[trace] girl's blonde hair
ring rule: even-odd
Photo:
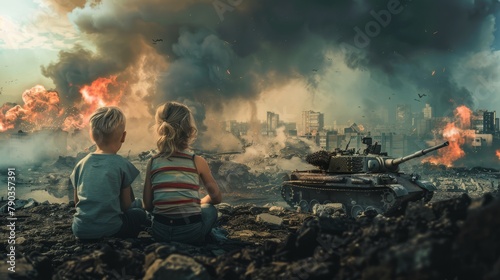
[[[175,151],[180,151],[189,148],[196,138],[197,134],[197,130],[191,110],[186,105],[176,102],[168,102],[158,107],[155,115],[156,125],[156,130],[159,136],[157,142],[157,146],[160,154],[164,154],[166,157],[170,157]]]

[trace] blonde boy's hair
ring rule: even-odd
[[[103,107],[99,108],[91,115],[90,120],[90,129],[93,140],[95,141],[97,145],[102,144],[108,144],[121,138],[122,134],[125,129],[125,125],[126,121],[123,113],[118,107],[111,106],[107,107]]]
[[[189,148],[196,138],[197,134],[197,129],[191,110],[186,105],[176,102],[168,102],[160,106],[159,106],[155,114],[156,128],[159,137],[157,141],[157,145],[159,153],[163,153],[166,157],[170,157],[175,151],[180,151]]]

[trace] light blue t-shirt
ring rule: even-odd
[[[112,235],[118,232],[122,225],[122,221],[119,215],[122,213],[120,206],[120,195],[121,189],[130,186],[140,172],[135,166],[121,156],[114,154],[97,154],[91,153],[81,160],[75,167],[70,177],[73,187],[77,189],[78,201],[76,205],[76,212],[73,219],[72,229],[75,236],[84,239],[94,239]]]

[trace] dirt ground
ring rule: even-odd
[[[127,239],[105,238],[99,241],[82,243],[73,237],[70,227],[74,208],[67,204],[44,204],[16,211],[16,273],[7,273],[8,247],[1,248],[1,279],[12,279],[161,279],[166,275],[178,279],[498,279],[500,275],[500,221],[498,217],[500,202],[495,196],[489,194],[474,200],[464,194],[454,198],[425,205],[421,202],[411,203],[403,216],[385,217],[369,211],[357,218],[348,218],[340,212],[326,218],[321,218],[276,207],[271,208],[248,205],[219,205],[218,237],[203,246],[194,246],[177,243],[156,243],[145,230],[139,238]],[[264,213],[278,219],[271,222],[261,218]],[[9,231],[2,231],[2,240],[8,240]]]

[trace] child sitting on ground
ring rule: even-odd
[[[157,130],[159,136],[157,143],[159,153],[150,159],[147,169],[143,195],[145,209],[153,213],[152,233],[156,241],[174,241],[188,243],[199,243],[204,242],[206,237],[210,232],[217,219],[217,209],[211,204],[217,204],[221,202],[221,193],[205,159],[194,154],[189,148],[197,136],[197,130],[191,112],[187,106],[176,102],[168,102],[158,108],[155,115]],[[209,194],[200,199],[199,192],[198,192],[201,182]]]
[[[73,219],[72,230],[76,237],[82,239],[95,239],[107,236],[129,238],[137,237],[142,225],[147,223],[147,214],[142,208],[142,201],[135,199],[131,185],[139,173],[138,169],[128,161],[117,154],[125,140],[126,135],[125,126],[125,116],[118,107],[103,107],[96,110],[90,118],[90,135],[92,140],[96,145],[96,150],[85,157],[76,165],[70,177],[71,182],[74,188],[74,197],[76,212]]]

